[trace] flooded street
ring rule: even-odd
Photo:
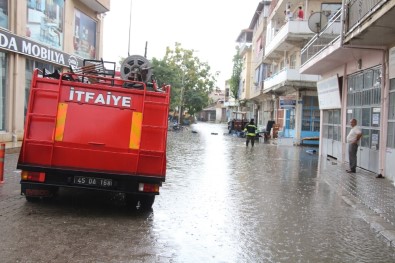
[[[306,153],[307,147],[279,146],[269,143],[256,143],[254,148],[246,147],[244,139],[227,135],[226,125],[199,123],[181,131],[168,133],[167,179],[150,212],[129,211],[118,196],[90,192],[62,191],[57,199],[51,202],[28,203],[19,193],[19,174],[15,169],[18,154],[7,154],[6,159],[6,184],[0,186],[0,244],[1,262],[395,262],[395,249],[382,242],[361,218],[357,211],[347,204],[317,173],[318,155]]]

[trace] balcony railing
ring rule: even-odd
[[[380,6],[390,0],[351,0],[348,5],[348,25],[346,31],[347,32],[360,22],[372,12],[376,7]]]
[[[301,64],[303,65],[329,46],[336,42],[340,37],[342,27],[341,20],[342,9],[339,9],[329,21],[327,25],[323,29],[323,30],[312,38],[301,51]]]
[[[306,82],[315,82],[319,81],[320,76],[316,75],[302,74],[299,73],[299,69],[291,69],[286,67],[282,69],[282,70],[268,78],[267,77],[264,81],[264,91],[269,90],[279,85],[285,84],[288,82],[293,82],[297,81]]]

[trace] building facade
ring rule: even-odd
[[[291,0],[285,1],[278,0],[274,1],[260,1],[251,21],[249,29],[253,32],[251,39],[250,64],[245,64],[251,66],[249,78],[242,75],[243,80],[250,78],[250,85],[246,88],[249,92],[241,93],[241,101],[245,100],[247,108],[243,109],[256,119],[259,126],[265,128],[267,121],[274,121],[279,127],[281,136],[291,138],[295,144],[299,144],[306,137],[318,138],[320,131],[320,115],[316,83],[321,79],[320,74],[309,74],[300,72],[301,51],[304,46],[315,34],[309,26],[309,16],[315,13],[325,13],[327,17],[331,17],[335,10],[339,9],[341,5],[339,0],[320,1],[316,0],[309,0],[301,1]],[[243,91],[244,83],[240,83],[241,91]],[[310,143],[318,145],[318,140]]]
[[[32,75],[35,68],[52,72],[56,69],[66,71],[71,67],[81,67],[84,59],[100,59],[103,51],[103,13],[110,11],[110,0],[0,0],[0,61],[2,67],[0,71],[0,142],[16,142],[23,139],[24,122],[27,106]]]
[[[318,91],[321,116],[320,155],[333,157],[341,161],[348,162],[346,137],[350,129],[349,121],[355,117],[363,133],[358,152],[358,167],[385,176],[393,181],[395,180],[395,109],[395,36],[393,32],[395,27],[392,21],[395,14],[395,0],[376,0],[372,1],[354,0],[343,0],[340,9],[322,30],[303,48],[301,72],[311,74],[320,74],[323,78],[318,84]]]

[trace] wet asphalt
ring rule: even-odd
[[[176,132],[170,131],[168,135],[167,178],[151,211],[133,211],[125,206],[122,196],[92,191],[79,191],[62,189],[55,200],[48,202],[28,203],[20,193],[19,179],[20,173],[16,169],[18,153],[7,153],[5,161],[5,183],[0,186],[0,262],[7,262],[395,262],[395,248],[385,244],[363,219],[357,209],[350,206],[320,174],[317,167],[319,158],[306,147],[284,146],[261,142],[247,148],[243,139],[227,135],[226,125],[200,123]]]

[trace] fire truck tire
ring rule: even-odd
[[[153,204],[155,200],[155,195],[143,195],[145,196],[140,196],[140,210],[147,210],[151,209]]]
[[[36,202],[37,202],[41,200],[41,198],[39,197],[25,196],[25,197],[28,202],[33,202],[31,203]]]

